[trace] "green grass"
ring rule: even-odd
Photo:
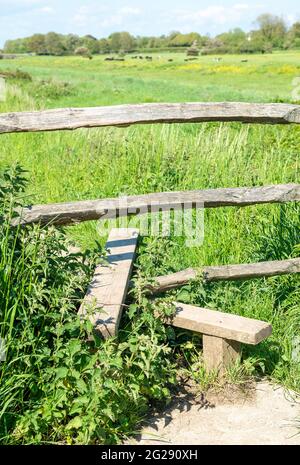
[[[139,126],[129,128],[83,129],[71,132],[1,135],[0,170],[18,161],[28,171],[27,202],[40,203],[66,201],[172,190],[264,185],[274,183],[299,182],[300,127],[294,126],[276,126],[209,123],[202,124]],[[123,63],[104,62],[103,56],[90,61],[77,57],[54,58],[50,57],[32,57],[0,62],[0,71],[20,69],[32,75],[33,81],[8,79],[9,90],[6,102],[0,102],[0,112],[56,107],[105,105],[140,102],[220,101],[291,102],[292,79],[300,75],[299,52],[288,52],[262,56],[224,56],[222,62],[214,63],[211,57],[200,57],[197,61],[185,62],[182,54],[155,56],[152,63],[128,59]],[[250,262],[299,256],[299,206],[295,204],[212,209],[205,211],[205,238],[202,247],[185,247],[185,238],[145,238],[141,240],[137,267],[145,276],[154,276],[193,266]],[[299,341],[299,277],[290,275],[239,283],[218,283],[207,285],[196,282],[172,293],[179,300],[268,321],[273,324],[273,334],[269,339],[255,347],[245,347],[243,353],[245,370],[251,367],[288,387],[300,391],[300,365],[297,356]],[[99,238],[94,221],[65,229],[68,237],[84,248],[94,247],[97,239],[103,244],[105,238]],[[159,340],[165,343],[167,339],[173,355],[181,360],[183,347],[189,336],[171,330]],[[202,342],[195,338],[189,351],[189,370],[201,385],[202,368],[195,361]],[[115,439],[129,432],[132,424],[112,433]],[[230,376],[237,379],[240,371],[236,369]],[[126,314],[122,325],[125,329],[128,323]],[[135,417],[140,419],[142,407]]]

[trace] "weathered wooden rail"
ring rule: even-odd
[[[253,279],[257,278],[270,277],[289,274],[296,274],[300,273],[300,258],[295,258],[291,259],[260,262],[256,263],[238,264],[214,266],[207,266],[202,269],[189,268],[175,273],[154,278],[155,283],[148,286],[150,294],[157,294],[186,285],[192,280],[196,279],[198,276],[202,276],[204,282],[212,282],[228,280],[232,281]]]
[[[279,124],[300,123],[300,109],[299,105],[280,103],[270,103],[266,104],[260,103],[221,102],[217,103],[212,102],[194,103],[155,103],[131,105],[121,105],[101,107],[77,108],[65,108],[49,110],[25,112],[17,112],[0,114],[0,133],[29,132],[63,130],[72,130],[80,128],[102,127],[111,126],[124,127],[136,124],[171,123],[192,123],[222,121],[227,122],[234,121],[246,123],[258,123]]]
[[[112,218],[148,212],[154,207],[162,209],[173,209],[191,206],[202,206],[206,208],[211,208],[233,206],[243,207],[256,204],[273,203],[280,203],[296,201],[300,201],[300,184],[279,184],[270,186],[235,188],[223,188],[176,192],[166,192],[124,197],[50,204],[46,205],[38,205],[25,208],[20,212],[21,216],[14,223],[28,224],[33,223],[64,225],[69,225],[84,221],[94,220],[102,218]]]

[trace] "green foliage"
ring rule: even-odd
[[[51,101],[60,98],[72,95],[75,92],[72,86],[69,82],[65,82],[57,80],[49,79],[44,80],[35,80],[28,90],[30,95],[35,98],[42,100]]]
[[[27,72],[17,68],[16,70],[1,70],[1,75],[7,79],[18,80],[30,81],[32,80],[32,76]]]
[[[82,37],[72,34],[64,35],[51,32],[44,34],[36,34],[25,38],[6,41],[4,48],[5,53],[35,53],[39,55],[53,55],[76,54],[76,48],[85,47],[91,54],[118,52],[122,50],[127,53],[135,50],[158,49],[162,51],[166,49],[183,49],[189,47],[196,41],[199,46],[203,47],[203,54],[222,53],[250,53],[271,51],[273,47],[277,49],[292,48],[297,46],[299,35],[299,22],[294,23],[288,30],[283,18],[266,13],[259,16],[256,21],[258,28],[248,34],[238,28],[225,32],[214,37],[202,36],[196,32],[183,34],[178,31],[174,31],[169,34],[156,37],[134,36],[125,31],[112,33],[108,38],[102,38],[98,39],[89,34]],[[249,38],[253,38],[252,44],[247,43]]]
[[[63,233],[51,227],[14,228],[10,226],[11,219],[22,205],[25,183],[24,172],[18,164],[14,169],[4,171],[0,184],[0,323],[1,335],[6,345],[6,360],[1,362],[0,405],[0,437],[2,443],[41,443],[45,442],[76,443],[115,443],[134,430],[146,411],[150,401],[168,399],[170,395],[168,387],[175,382],[174,369],[168,357],[170,349],[167,345],[167,332],[160,320],[155,318],[152,306],[145,298],[138,282],[136,288],[137,295],[135,304],[130,306],[125,327],[119,340],[100,341],[93,335],[90,322],[78,319],[77,310],[93,271],[96,254],[91,252],[81,253],[68,253],[69,242]]]

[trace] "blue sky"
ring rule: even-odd
[[[75,33],[81,35],[89,33],[99,37],[106,36],[114,31],[127,30],[136,35],[155,35],[167,33],[173,30],[184,32],[193,31],[214,34],[239,26],[247,30],[253,28],[253,22],[258,15],[265,12],[281,15],[289,22],[300,20],[300,0],[263,0],[259,1],[235,0],[213,1],[209,2],[204,0],[113,0],[85,0],[0,0],[0,47],[4,44],[5,40],[30,35],[36,32],[43,32],[54,31],[62,33]]]

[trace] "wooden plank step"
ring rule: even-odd
[[[270,324],[266,322],[223,312],[181,303],[175,302],[176,310],[176,314],[169,323],[174,326],[217,337],[236,341],[248,344],[256,345],[271,334],[272,328]]]
[[[174,302],[176,309],[176,313],[174,317],[165,321],[173,326],[190,330],[203,334],[203,353],[204,365],[207,370],[213,370],[222,376],[228,367],[230,367],[240,356],[240,352],[241,342],[256,345],[270,335],[272,331],[271,325],[266,322],[231,314],[227,314],[222,312],[180,303]]]
[[[94,327],[96,332],[100,334],[104,339],[111,337],[116,336],[128,287],[130,277],[137,246],[139,231],[133,228],[126,228],[118,229],[116,228],[111,230],[106,245],[107,253],[107,263],[99,265],[96,269],[93,278],[83,302],[79,310],[79,314],[85,317],[88,316]]]

